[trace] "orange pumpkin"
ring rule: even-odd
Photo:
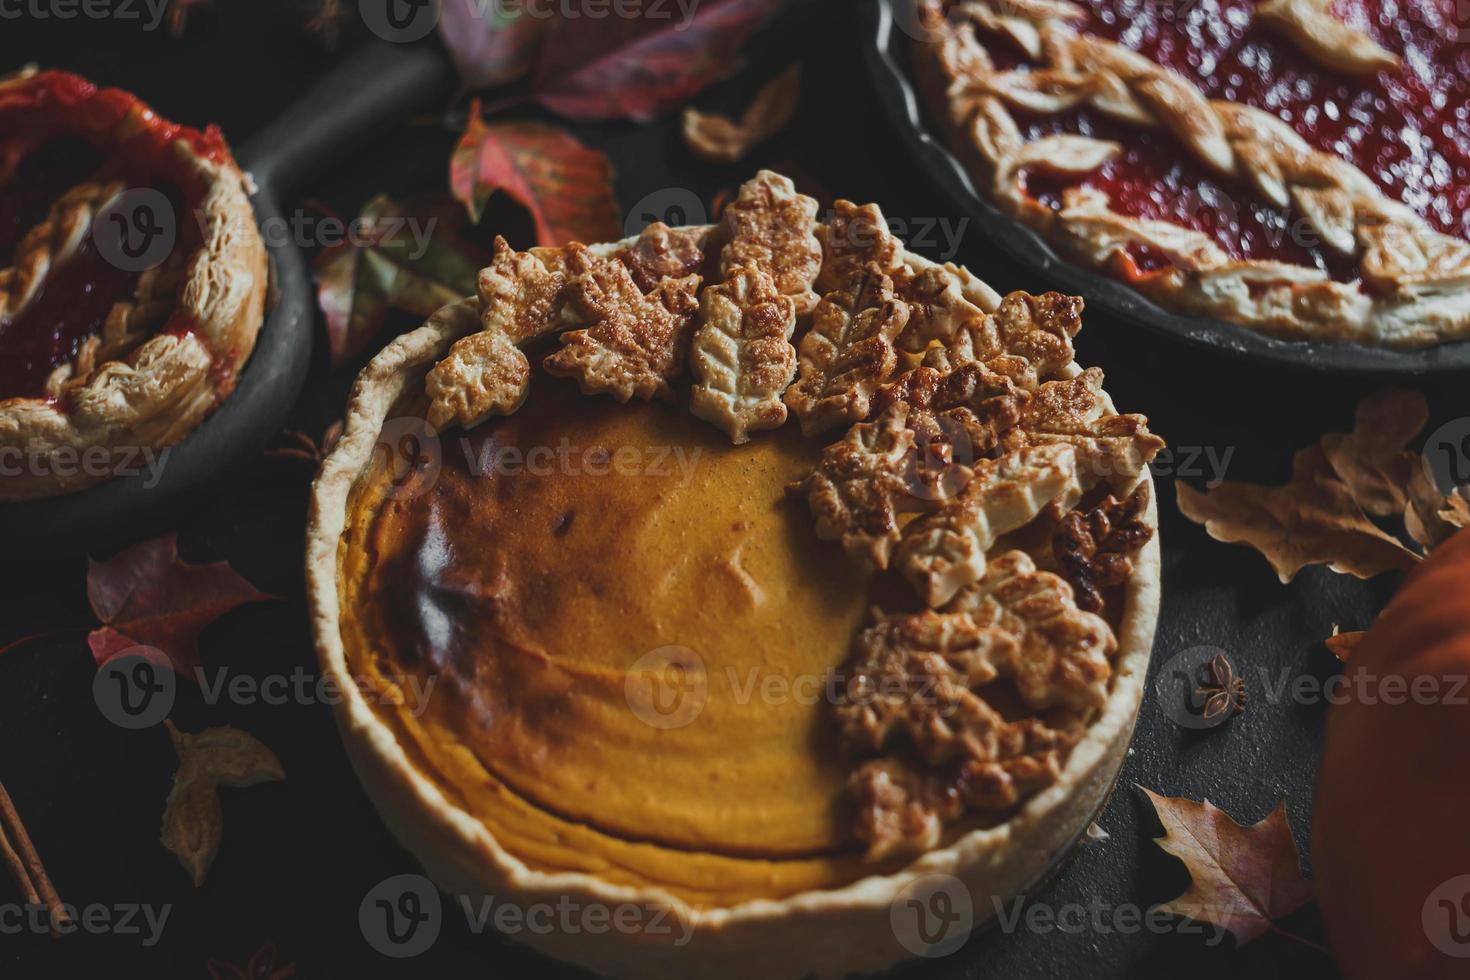
[[[1321,909],[1331,946],[1344,973],[1351,978],[1470,978],[1470,530],[1444,544],[1411,575],[1350,657],[1343,697],[1329,712],[1314,815],[1312,853]]]

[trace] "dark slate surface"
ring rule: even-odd
[[[118,975],[204,977],[210,958],[242,963],[270,940],[301,977],[576,975],[493,935],[474,935],[453,915],[430,953],[402,963],[369,949],[358,928],[358,904],[373,884],[416,867],[383,828],[347,765],[327,707],[207,704],[196,694],[182,695],[173,716],[184,729],[233,723],[275,748],[290,776],[285,783],[227,793],[225,843],[207,883],[196,892],[156,837],[174,758],[162,728],[127,733],[108,724],[93,705],[84,555],[4,553],[0,643],[57,630],[0,654],[0,775],[23,811],[64,899],[76,904],[173,906],[161,941],[148,947],[136,935],[0,936],[0,975],[12,978]],[[1085,847],[1034,899],[1047,907],[1147,907],[1180,894],[1187,880],[1181,865],[1150,843],[1159,826],[1133,784],[1219,804],[1244,822],[1260,819],[1283,798],[1305,852],[1324,707],[1271,699],[1280,678],[1334,671],[1321,642],[1336,622],[1353,629],[1367,624],[1396,584],[1389,577],[1366,584],[1314,569],[1282,587],[1258,554],[1213,542],[1175,509],[1171,473],[1160,472],[1165,599],[1154,667],[1200,644],[1227,650],[1246,679],[1252,703],[1246,713],[1218,730],[1188,731],[1170,720],[1151,688],[1122,780],[1100,820],[1111,839]],[[673,123],[569,127],[613,156],[624,206],[671,188],[689,188],[706,201],[762,165],[778,165],[833,195],[881,202],[888,215],[916,229],[957,217],[886,128],[857,56],[858,30],[843,2],[817,4],[835,23],[819,31],[797,25],[753,54],[751,69],[703,98],[712,107],[737,107],[789,45],[802,45],[807,68],[802,115],[786,135],[738,168],[702,167],[686,153]],[[338,59],[299,33],[297,15],[237,1],[204,9],[182,42],[119,20],[0,22],[0,72],[34,60],[133,89],[167,115],[194,124],[217,121],[239,145]],[[1291,451],[1331,428],[1348,426],[1355,400],[1381,383],[1288,373],[1205,357],[1123,323],[1093,316],[1079,344],[1082,362],[1104,366],[1117,404],[1146,414],[1175,447],[1230,452],[1229,477],[1276,482],[1286,477]],[[205,633],[204,663],[253,677],[315,671],[302,594],[301,549],[309,471],[303,463],[262,462],[227,475],[177,521],[186,558],[226,559],[261,588],[285,598],[232,613]],[[1213,949],[1198,935],[1127,933],[1088,925],[1078,930],[982,935],[950,957],[896,970],[903,977],[1335,977],[1323,953],[1274,935],[1237,950],[1231,940]],[[454,132],[435,117],[387,129],[379,144],[302,193],[349,215],[372,193],[441,189]],[[340,413],[351,371],[329,373],[319,338],[307,392],[295,410],[295,427],[317,433]],[[1045,289],[1045,281],[984,250],[978,229],[967,227],[954,256],[931,244],[921,252],[962,261],[999,288]],[[1451,397],[1463,381],[1447,377],[1428,386],[1439,422],[1458,415]],[[509,213],[493,212],[481,231],[508,230],[524,245],[525,225]],[[1309,908],[1286,925],[1318,941],[1320,926]],[[8,881],[0,881],[0,903],[16,901]]]

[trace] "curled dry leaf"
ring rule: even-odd
[[[1333,635],[1326,639],[1325,644],[1329,650],[1340,662],[1347,662],[1350,658],[1366,634],[1364,631],[1356,631],[1342,632],[1338,626],[1334,625]]]
[[[544,16],[530,4],[498,2],[488,3],[483,0],[443,0],[438,23],[439,34],[465,86],[470,89],[481,89],[510,82],[527,74],[534,63],[544,36],[553,24],[552,18]]]
[[[268,781],[283,781],[285,773],[278,759],[266,746],[245,732],[230,727],[212,728],[196,734],[181,732],[170,722],[165,723],[180,761],[166,805],[162,821],[161,839],[164,846],[178,857],[198,888],[208,874],[222,838],[223,819],[218,787],[244,788]]]
[[[503,191],[529,212],[535,223],[539,246],[560,246],[573,241],[599,242],[619,240],[620,213],[612,187],[613,169],[605,154],[585,146],[567,132],[539,122],[485,123],[477,99],[471,103],[468,124],[450,160],[450,184],[454,197],[462,203],[473,220],[478,222],[491,195]]]
[[[1421,393],[1405,390],[1387,390],[1368,396],[1357,407],[1353,432],[1349,434],[1331,433],[1322,437],[1321,445],[1333,471],[1348,486],[1353,498],[1367,513],[1378,516],[1396,516],[1403,514],[1408,501],[1408,485],[1415,469],[1420,467],[1420,456],[1405,447],[1423,430],[1429,419],[1429,406]]]
[[[684,139],[691,152],[700,159],[712,163],[734,163],[744,158],[750,150],[772,138],[790,123],[797,110],[800,90],[801,66],[797,64],[790,67],[762,88],[738,121],[716,114],[707,114],[691,107],[685,109],[683,123]]]
[[[1166,835],[1155,840],[1162,849],[1185,863],[1191,878],[1191,886],[1177,898],[1159,907],[1167,912],[1229,930],[1244,944],[1276,928],[1274,922],[1300,909],[1314,898],[1313,884],[1302,876],[1296,847],[1282,803],[1258,824],[1243,827],[1207,800],[1202,803],[1158,795],[1140,786],[1154,807]]]
[[[1311,446],[1294,456],[1292,481],[1282,487],[1271,487],[1228,481],[1202,493],[1183,483],[1176,484],[1180,510],[1189,518],[1204,525],[1210,536],[1220,541],[1245,544],[1261,552],[1269,560],[1283,583],[1290,582],[1303,567],[1311,564],[1328,563],[1333,570],[1366,579],[1386,571],[1410,568],[1420,557],[1371,522],[1356,503],[1348,486],[1336,477],[1321,446]]]
[[[1437,487],[1427,464],[1421,460],[1414,468],[1408,484],[1408,499],[1403,512],[1407,532],[1414,541],[1427,550],[1433,550],[1462,528],[1470,525],[1470,504],[1463,495],[1464,488],[1445,495]]]
[[[87,588],[91,608],[103,625],[89,634],[87,642],[99,667],[133,647],[144,645],[160,649],[181,676],[192,678],[199,664],[198,639],[204,629],[222,615],[243,604],[275,598],[254,588],[225,562],[191,566],[179,561],[176,534],[171,533],[134,546],[105,561],[89,560]]]
[[[334,366],[362,352],[382,328],[391,309],[423,317],[474,292],[478,270],[487,263],[481,252],[458,237],[457,230],[464,222],[450,201],[442,197],[415,198],[401,204],[382,194],[367,203],[356,222],[366,235],[322,251],[315,260],[318,300],[326,319],[329,346]]]

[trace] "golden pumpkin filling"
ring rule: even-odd
[[[822,447],[791,426],[739,448],[688,413],[657,404],[614,405],[580,395],[570,383],[543,380],[522,411],[467,432],[448,431],[420,465],[422,479],[395,486],[383,451],[355,489],[339,554],[343,632],[350,672],[378,688],[377,709],[421,767],[455,803],[484,822],[502,846],[533,869],[588,871],[613,882],[660,886],[691,902],[722,905],[838,886],[892,867],[865,861],[846,814],[849,767],[841,758],[827,684],[845,661],[879,587],[833,543],[817,541],[804,501],[789,497],[785,487],[810,471]]]

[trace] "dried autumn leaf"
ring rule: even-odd
[[[470,89],[486,88],[510,82],[527,74],[531,69],[543,38],[554,21],[523,3],[488,3],[484,0],[443,0],[438,24],[439,34],[465,86]]]
[[[524,122],[487,124],[481,117],[477,100],[471,104],[469,121],[450,161],[450,185],[455,198],[463,204],[473,220],[478,221],[491,195],[504,192],[530,212],[537,229],[537,245],[560,246],[573,241],[600,242],[619,239],[619,208],[612,189],[613,168],[604,153],[586,147],[568,133],[545,124]]]
[[[1305,565],[1326,563],[1335,571],[1365,579],[1389,570],[1410,568],[1420,558],[1370,521],[1354,501],[1350,489],[1335,476],[1321,447],[1311,446],[1295,454],[1292,480],[1282,487],[1268,487],[1226,480],[1209,491],[1200,492],[1181,482],[1176,484],[1179,508],[1189,518],[1204,525],[1210,536],[1220,541],[1246,544],[1265,555],[1283,583],[1290,582]]]
[[[178,559],[176,534],[170,534],[135,545],[105,562],[89,561],[87,592],[93,612],[104,625],[88,634],[88,644],[99,667],[131,648],[144,644],[163,651],[178,674],[192,678],[199,664],[198,639],[202,630],[221,616],[243,604],[275,598],[254,588],[225,562],[189,566]]]
[[[1470,525],[1470,504],[1462,493],[1464,488],[1448,494],[1442,493],[1437,486],[1426,462],[1420,459],[1420,465],[1415,466],[1407,487],[1407,500],[1403,513],[1406,531],[1414,541],[1426,550],[1432,550],[1445,542],[1459,530]]]
[[[542,46],[533,81],[533,98],[553,111],[571,118],[592,120],[623,119],[645,122],[682,105],[709,84],[728,73],[742,45],[784,0],[708,0],[690,7],[644,4],[634,16],[568,17],[557,20]]]
[[[1334,632],[1324,643],[1337,659],[1342,662],[1348,661],[1366,634],[1364,631],[1357,631],[1341,632],[1338,626],[1334,626]]]
[[[334,366],[360,353],[382,328],[391,309],[426,318],[441,307],[475,293],[478,270],[488,261],[481,251],[459,238],[457,231],[463,220],[452,204],[439,197],[416,198],[401,204],[382,194],[366,204],[357,225],[368,232],[364,240],[346,242],[323,251],[314,262],[318,301],[326,320],[330,352]]]
[[[1165,837],[1154,839],[1163,850],[1184,862],[1191,876],[1191,886],[1177,898],[1159,907],[1168,912],[1231,931],[1240,943],[1250,942],[1274,928],[1273,923],[1307,905],[1314,898],[1314,886],[1301,875],[1298,854],[1282,803],[1259,823],[1245,828],[1207,800],[1202,803],[1159,795],[1139,786],[1151,802],[1165,830]]]
[[[223,831],[223,816],[218,787],[244,788],[268,781],[279,781],[285,778],[284,770],[276,756],[263,744],[247,733],[231,727],[211,728],[196,734],[181,732],[170,722],[165,723],[180,761],[162,818],[161,840],[165,847],[178,857],[197,888],[202,884],[217,853]]]
[[[1421,393],[1404,390],[1387,390],[1368,396],[1356,408],[1354,431],[1350,434],[1331,433],[1322,437],[1321,446],[1334,472],[1346,484],[1354,499],[1367,513],[1378,516],[1396,516],[1402,514],[1408,502],[1408,485],[1414,471],[1420,464],[1420,455],[1405,448],[1429,421],[1429,406]]]
[[[691,107],[684,110],[683,133],[686,144],[696,157],[710,163],[733,163],[739,161],[754,147],[772,138],[789,124],[797,111],[800,89],[801,68],[799,64],[790,67],[762,88],[738,121],[716,114],[707,114]]]

